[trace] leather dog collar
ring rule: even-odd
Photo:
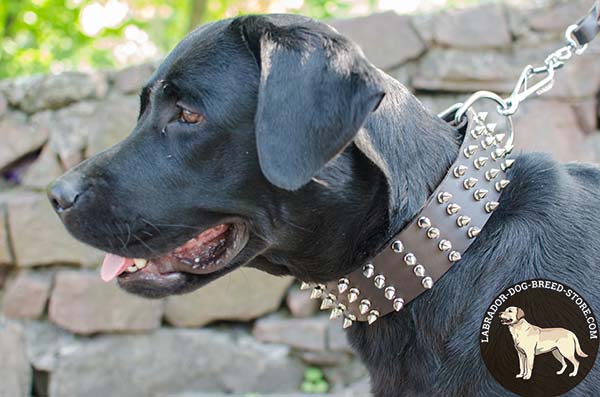
[[[495,125],[485,123],[486,113],[477,113],[470,109],[466,114],[465,136],[457,158],[442,181],[429,198],[417,216],[398,234],[389,241],[384,250],[359,269],[341,279],[324,284],[302,283],[302,289],[312,288],[311,299],[322,299],[321,310],[331,310],[330,318],[343,318],[343,327],[348,328],[356,321],[372,323],[389,313],[400,311],[406,304],[431,288],[452,266],[460,261],[462,256],[474,241],[494,211],[499,205],[499,197],[509,181],[506,177],[506,171],[515,161],[506,157],[512,150],[511,138],[507,139],[505,134],[495,133]]]

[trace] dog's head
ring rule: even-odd
[[[515,324],[525,317],[524,311],[520,308],[514,306],[510,306],[499,314],[500,321],[502,325],[511,325]]]
[[[379,170],[351,143],[368,116],[376,110],[385,93],[380,72],[367,62],[359,48],[327,25],[300,16],[276,15],[243,17],[205,25],[188,35],[168,56],[141,92],[141,104],[137,126],[124,141],[78,165],[49,186],[49,197],[69,232],[84,242],[110,253],[102,269],[106,280],[118,276],[120,285],[133,292],[156,297],[193,290],[245,264],[276,274],[291,274],[310,281],[327,280],[347,272],[342,259],[348,250],[344,236],[359,235],[364,223],[377,214],[365,206],[376,194],[385,194],[372,186]]]

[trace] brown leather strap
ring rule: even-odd
[[[322,309],[332,309],[331,318],[344,316],[344,328],[350,327],[354,321],[374,322],[380,317],[395,311],[401,310],[403,306],[431,288],[453,265],[459,263],[461,257],[473,242],[497,206],[502,190],[508,183],[505,172],[514,162],[506,157],[513,147],[501,147],[505,135],[493,133],[495,126],[485,124],[485,113],[476,114],[471,108],[467,114],[468,119],[464,139],[458,156],[445,177],[413,221],[389,242],[386,248],[362,268],[339,280],[318,286],[304,284],[305,288],[314,287],[312,297],[322,299]]]
[[[573,34],[577,40],[580,46],[590,43],[600,31],[600,0],[597,0],[587,16],[580,19],[577,23],[578,27],[573,31]]]

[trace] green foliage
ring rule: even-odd
[[[268,6],[278,0],[258,0],[259,8],[250,9],[245,0],[174,0],[167,2],[160,0],[120,0],[129,6],[129,13],[115,26],[103,29],[93,35],[86,34],[81,23],[83,9],[93,3],[106,4],[111,0],[1,0],[0,5],[0,78],[22,75],[83,68],[102,68],[122,66],[124,62],[115,58],[115,47],[125,42],[126,27],[136,26],[147,34],[160,53],[168,52],[189,30],[202,23],[244,13],[268,11]],[[346,14],[350,2],[343,0],[305,0],[303,7],[295,11],[317,18],[329,18]]]
[[[305,370],[304,379],[299,389],[304,393],[311,394],[322,394],[327,393],[329,389],[329,385],[324,378],[323,372],[318,368],[314,367],[310,367]]]

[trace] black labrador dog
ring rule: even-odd
[[[324,283],[350,273],[380,251],[396,233],[414,217],[456,158],[461,138],[453,128],[425,110],[419,101],[403,86],[370,64],[357,46],[325,24],[296,15],[244,16],[209,24],[192,32],[170,53],[142,91],[138,125],[124,141],[80,164],[49,186],[49,197],[65,225],[77,239],[110,253],[103,266],[104,279],[116,278],[123,289],[151,298],[192,291],[240,267],[249,265],[275,275],[292,275],[304,281]],[[530,154],[518,156],[500,206],[462,260],[430,290],[400,312],[386,316],[371,326],[361,323],[349,328],[348,338],[370,371],[375,396],[504,396],[508,394],[488,373],[479,354],[478,333],[486,308],[496,294],[511,284],[534,277],[556,279],[579,290],[597,312],[600,299],[600,230],[597,225],[600,208],[600,170],[590,165],[560,164],[545,155]],[[597,367],[572,393],[579,396],[600,395],[600,371]]]

